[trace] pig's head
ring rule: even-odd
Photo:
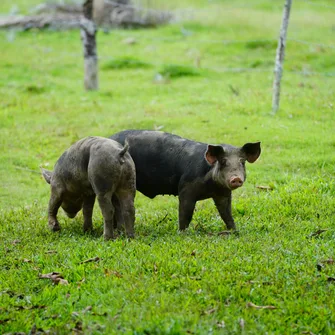
[[[232,190],[242,186],[246,178],[245,162],[253,163],[257,160],[261,152],[260,141],[255,143],[247,143],[240,147],[235,147],[227,145],[208,145],[207,150],[205,154],[205,158],[212,167],[212,179],[217,183]]]
[[[62,190],[58,190],[63,194],[62,198],[62,202],[61,206],[65,213],[69,218],[74,218],[78,212],[82,209],[83,203],[83,198],[81,197],[74,197],[73,194],[70,195],[65,192],[62,192]],[[41,167],[42,175],[47,183],[50,184],[52,183],[52,178],[53,172],[42,168]]]

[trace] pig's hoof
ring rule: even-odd
[[[84,226],[83,229],[84,233],[88,232],[92,232],[93,230],[93,226]]]
[[[54,232],[60,231],[61,229],[60,225],[58,224],[56,225],[50,226],[51,230]]]
[[[114,239],[114,235],[104,235],[104,239],[105,241],[109,241]]]
[[[241,235],[240,234],[239,230],[233,230],[233,234],[237,236]]]

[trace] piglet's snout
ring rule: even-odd
[[[229,185],[231,189],[235,189],[242,186],[243,185],[243,181],[240,177],[234,176],[235,177],[231,177],[229,181]]]

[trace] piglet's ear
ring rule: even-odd
[[[247,143],[244,145],[243,146],[241,150],[245,153],[247,157],[247,161],[250,163],[254,163],[257,160],[261,153],[261,145],[260,147],[261,142],[256,142],[254,143]]]
[[[218,145],[208,145],[207,148],[207,150],[205,154],[205,158],[207,162],[211,165],[214,165],[217,160],[218,162],[219,157],[223,155],[224,154],[224,150],[222,146]]]

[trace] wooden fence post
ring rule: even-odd
[[[83,17],[81,21],[81,37],[83,45],[84,57],[84,66],[85,70],[84,79],[84,85],[86,90],[98,90],[98,63],[96,45],[96,26],[93,20],[93,0],[86,0],[83,5]]]
[[[280,99],[280,88],[282,75],[284,58],[286,42],[287,31],[291,6],[293,0],[286,0],[284,7],[282,23],[280,31],[280,35],[279,37],[277,50],[275,62],[275,67],[274,71],[275,75],[273,86],[272,112],[275,114],[278,111]]]

